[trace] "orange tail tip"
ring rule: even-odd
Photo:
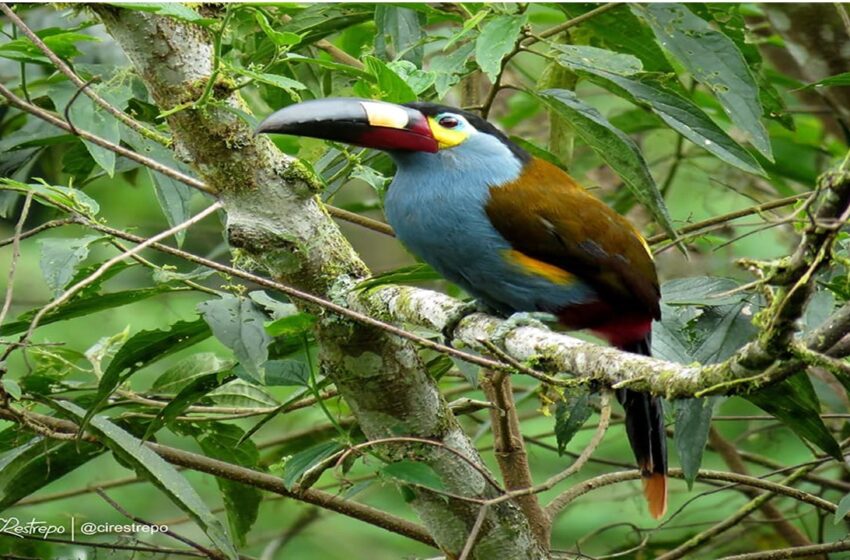
[[[667,508],[667,478],[664,474],[658,473],[653,473],[648,476],[642,477],[643,489],[645,497],[648,503],[649,511],[651,515],[654,519],[659,519],[665,515]]]

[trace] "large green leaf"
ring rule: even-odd
[[[481,70],[494,82],[501,71],[503,59],[513,50],[518,40],[525,21],[525,15],[502,15],[491,19],[484,25],[475,43],[476,60]]]
[[[820,417],[821,411],[820,403],[810,380],[804,371],[779,383],[746,395],[745,398],[780,420],[800,437],[814,444],[825,452],[843,463],[843,454],[838,444]]]
[[[409,484],[413,484],[436,490],[445,490],[445,486],[439,475],[431,466],[426,463],[407,460],[403,460],[388,464],[381,469],[381,473],[394,479],[399,482]]]
[[[560,89],[550,89],[535,95],[549,107],[567,120],[581,139],[587,144],[616,172],[639,201],[650,210],[658,222],[667,233],[675,238],[676,234],[665,204],[660,192],[638,147],[631,139],[612,125],[594,108],[579,100],[574,92]]]
[[[389,102],[400,103],[415,101],[418,98],[412,88],[395,72],[385,63],[376,57],[370,56],[366,56],[363,61],[365,68],[375,79],[375,84],[366,84],[366,82],[359,82],[359,85],[372,91],[376,97]],[[367,96],[369,91],[359,92]]]
[[[78,95],[68,112],[75,127],[95,135],[114,144],[118,144],[121,138],[120,123],[115,117],[96,105],[88,96]],[[64,112],[79,89],[68,81],[48,87],[48,93],[58,112]],[[116,154],[110,150],[84,140],[85,145],[94,160],[111,178],[115,171]],[[122,107],[121,101],[117,101],[117,106]],[[126,104],[126,97],[122,102]]]
[[[198,304],[198,310],[209,325],[216,338],[233,351],[238,361],[249,375],[258,382],[262,380],[262,365],[268,360],[268,347],[272,340],[265,330],[266,316],[251,299],[226,295],[220,298],[205,301]]]
[[[35,32],[51,50],[61,58],[68,60],[81,54],[75,44],[82,42],[100,42],[98,38],[91,35],[83,34],[74,29],[64,29],[52,27]],[[20,61],[53,66],[52,62],[46,57],[38,47],[27,38],[23,37],[6,42],[0,46],[0,57]]]
[[[154,185],[156,197],[165,216],[170,226],[175,226],[187,220],[190,216],[189,204],[195,192],[192,188],[179,181],[155,171],[148,169],[147,172]],[[137,152],[146,156],[172,169],[180,171],[190,176],[192,175],[191,171],[177,161],[171,150],[132,131],[124,130],[121,137]],[[186,234],[186,230],[182,230],[175,235],[178,245],[181,246]]]
[[[204,352],[191,355],[182,360],[160,375],[153,383],[151,390],[157,393],[166,394],[177,394],[186,386],[199,377],[232,369],[235,364],[231,361],[222,359],[210,352]]]
[[[190,406],[195,403],[208,393],[234,378],[233,373],[226,371],[219,371],[195,377],[178,392],[148,425],[143,439],[146,440],[164,425],[172,422]]]
[[[640,59],[645,70],[651,72],[672,72],[673,70],[657,42],[653,32],[638,18],[631,12],[626,4],[621,4],[614,8],[596,15],[582,23],[579,30],[591,33],[595,44],[600,43],[613,51],[630,54]],[[599,4],[585,3],[559,3],[559,8],[565,12],[573,19],[593,9],[598,8]]]
[[[40,202],[49,206],[69,208],[86,216],[92,217],[99,212],[99,206],[96,201],[80,190],[62,186],[50,185],[44,182],[27,184],[5,177],[0,177],[0,185],[3,189],[25,193],[32,193],[34,198]]]
[[[7,450],[0,455],[0,512],[4,510],[19,500],[30,495],[45,486],[74,470],[105,451],[103,447],[92,443],[82,442],[78,445],[72,441],[54,440],[36,436],[17,447]]]
[[[100,380],[97,395],[84,421],[84,425],[99,409],[117,387],[131,375],[140,369],[178,351],[193,345],[209,337],[211,332],[206,323],[201,319],[194,321],[180,321],[165,329],[141,331],[132,336],[116,353]]]
[[[579,47],[568,45],[555,45],[561,53],[557,58],[559,63],[582,75],[588,76],[592,81],[653,111],[669,126],[695,144],[731,164],[747,172],[764,175],[764,171],[756,159],[736,142],[693,102],[674,91],[666,88],[658,81],[648,76],[630,77],[641,69],[629,64],[627,56],[591,47]]]
[[[374,19],[377,30],[374,41],[375,53],[378,57],[384,60],[390,60],[401,59],[409,61],[416,65],[421,67],[424,50],[423,40],[424,36],[423,26],[425,22],[424,14],[408,8],[386,4],[377,4],[375,8]]]
[[[467,72],[467,66],[475,49],[475,43],[469,42],[463,44],[453,51],[447,54],[434,56],[430,61],[430,70],[436,73],[435,87],[438,99],[442,99],[447,94],[451,87],[460,81],[460,77]]]
[[[231,559],[235,560],[239,557],[226,529],[207,506],[195,490],[177,470],[130,433],[124,430],[102,415],[94,415],[89,422],[90,428],[97,432],[108,447],[125,462],[133,467],[139,475],[146,478],[167,495],[170,500],[192,518],[211,540],[214,545]],[[79,420],[89,417],[91,413],[70,402],[58,400],[55,405]]]
[[[754,147],[767,158],[772,160],[771,147],[767,132],[761,120],[763,111],[760,101],[759,88],[743,56],[733,41],[722,33],[714,30],[703,20],[682,4],[650,4],[631,4],[632,10],[650,24],[658,39],[683,65],[695,79],[710,89],[718,99],[733,123],[747,134]]]
[[[308,448],[295,454],[288,459],[285,464],[282,479],[285,486],[289,489],[310,469],[318,465],[323,461],[343,449],[342,445],[335,441],[326,441]]]
[[[357,285],[357,289],[364,290],[388,284],[402,284],[424,282],[438,280],[443,277],[427,264],[421,263],[417,264],[406,266],[374,276],[363,281]]]
[[[243,439],[244,432],[239,426],[217,423],[207,427],[196,439],[205,455],[216,459],[247,468],[256,469],[259,463],[259,453],[255,444],[250,440]],[[216,482],[222,494],[229,524],[232,532],[240,544],[245,544],[245,536],[256,521],[263,495],[258,488],[222,478],[216,476]]]
[[[555,410],[555,433],[559,455],[563,455],[566,450],[568,444],[592,414],[593,409],[590,403],[590,398],[589,394],[583,392],[569,397],[564,400],[558,401]]]
[[[673,405],[675,417],[674,443],[676,447],[679,459],[688,488],[692,489],[695,479],[700,467],[706,442],[708,438],[714,406],[719,399],[715,397],[708,398],[684,399],[674,401]]]
[[[126,305],[147,299],[164,293],[176,291],[187,291],[183,289],[175,289],[164,285],[152,288],[146,288],[103,294],[96,293],[76,298],[47,314],[40,320],[39,325],[43,326],[54,322],[67,320]],[[32,319],[40,309],[37,308],[24,313],[15,320],[0,327],[0,336],[6,336],[20,333],[27,330]]]
[[[77,268],[86,258],[89,253],[89,246],[103,237],[95,235],[76,238],[50,238],[40,240],[41,248],[41,255],[40,264],[46,283],[56,297],[61,294],[74,276]]]

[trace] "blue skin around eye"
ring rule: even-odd
[[[433,154],[422,152],[389,152],[399,168],[385,199],[385,214],[400,240],[413,252],[446,277],[493,310],[504,315],[522,311],[544,311],[553,313],[567,306],[598,300],[597,292],[577,279],[567,284],[556,284],[539,275],[529,274],[504,256],[512,247],[491,224],[485,210],[491,186],[506,184],[516,179],[522,171],[522,164],[500,140],[488,134],[474,132],[462,144]]]

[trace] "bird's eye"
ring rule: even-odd
[[[442,127],[450,129],[455,128],[461,123],[456,117],[452,116],[444,116],[439,119],[439,123]]]

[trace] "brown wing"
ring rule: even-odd
[[[602,202],[591,195],[562,170],[538,158],[533,158],[525,167],[521,177],[506,185],[491,188],[486,211],[493,225],[515,250],[527,256],[557,267],[579,278],[603,295],[608,303],[617,304],[617,308],[639,311],[656,319],[660,317],[658,280],[650,250],[633,225]]]

